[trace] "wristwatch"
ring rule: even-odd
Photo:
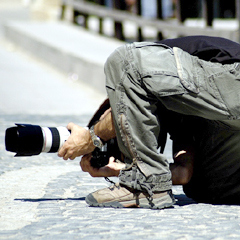
[[[94,129],[94,125],[92,125],[89,130],[90,130],[90,133],[94,146],[99,148],[100,149],[102,148],[103,144],[100,138],[95,134]]]

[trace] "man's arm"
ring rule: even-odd
[[[112,114],[111,109],[110,107],[108,110],[106,110],[104,114],[100,117],[100,121],[96,124],[95,123],[94,130],[95,134],[101,138],[102,140],[107,141],[113,138],[115,138],[116,135],[114,126]]]

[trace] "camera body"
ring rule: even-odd
[[[58,152],[58,151],[71,134],[67,128],[63,127],[41,127],[37,125],[25,124],[16,124],[16,126],[6,129],[5,142],[6,150],[12,152],[16,153],[15,157],[28,156],[38,155],[43,152],[52,153]],[[94,168],[99,168],[107,165],[109,161],[109,157],[113,156],[117,159],[116,152],[117,145],[116,140],[112,139],[110,141],[106,142],[102,149],[97,148],[93,151],[92,155],[91,164]]]

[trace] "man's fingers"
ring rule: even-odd
[[[109,163],[108,164],[112,163],[116,160],[115,159],[114,157],[110,157],[109,159]]]
[[[90,161],[92,156],[91,154],[86,154],[88,155],[84,155],[81,160],[80,162],[80,166],[82,170],[82,171],[87,172],[89,172],[89,168],[91,167]]]
[[[87,172],[93,177],[105,177],[118,176],[119,174],[120,169],[121,169],[126,165],[122,164],[116,163],[114,157],[110,157],[109,162],[109,164],[98,169],[92,167],[90,161],[92,157],[91,153],[83,156],[80,162],[80,166],[83,172]]]
[[[72,129],[75,124],[73,122],[69,122],[71,123],[68,123],[67,128],[68,130],[72,130]]]
[[[58,156],[64,158],[62,159],[66,160],[70,159],[73,160],[75,157],[71,152],[70,150],[69,152],[65,146],[64,144],[59,151],[58,154]]]
[[[92,155],[90,154],[86,154],[88,155],[83,156],[80,162],[80,166],[83,172],[87,172],[93,177],[105,177],[105,173],[106,174],[104,170],[102,169],[104,168],[96,169],[98,168],[93,168],[91,165],[90,161],[92,157]]]
[[[70,151],[66,151],[65,155],[63,157],[64,160],[69,160],[67,159],[73,160],[78,156],[72,152],[74,151],[68,150]]]
[[[62,146],[59,151],[58,154],[59,157],[64,157],[66,155],[66,151],[64,147],[65,146]]]
[[[77,156],[73,156],[69,157],[70,160],[74,160],[76,157]]]

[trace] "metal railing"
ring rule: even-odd
[[[61,19],[65,19],[65,12],[67,7],[72,8],[72,22],[78,25],[77,19],[80,15],[83,19],[83,26],[87,29],[89,28],[88,21],[90,16],[96,16],[99,20],[99,26],[98,30],[100,34],[104,34],[103,27],[103,23],[104,19],[109,18],[114,22],[114,37],[121,40],[126,40],[124,33],[124,24],[126,20],[134,23],[137,29],[136,41],[143,41],[144,37],[142,33],[142,28],[150,27],[156,30],[158,32],[156,41],[165,38],[165,32],[178,36],[201,35],[216,36],[228,38],[228,39],[239,42],[239,29],[216,29],[212,27],[213,19],[214,21],[213,10],[213,0],[202,0],[202,6],[203,18],[205,22],[205,27],[190,27],[183,24],[181,13],[181,0],[176,0],[177,16],[177,21],[164,21],[162,15],[162,4],[161,0],[157,0],[157,15],[155,19],[151,19],[141,16],[141,0],[136,0],[136,12],[132,13],[121,8],[119,4],[120,0],[113,0],[113,8],[110,9],[103,4],[103,0],[88,1],[84,0],[62,0],[62,10]],[[240,18],[239,16],[240,0],[236,0],[236,20]]]

